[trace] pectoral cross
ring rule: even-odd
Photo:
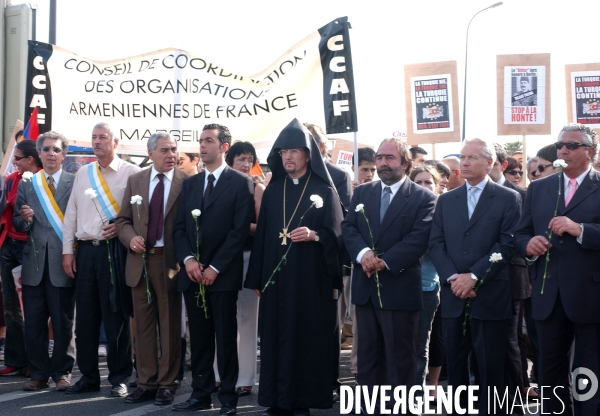
[[[283,238],[282,245],[287,245],[287,238],[291,238],[290,234],[288,233],[288,229],[283,227],[282,232],[279,233],[279,238]]]

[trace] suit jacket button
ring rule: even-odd
[[[467,251],[463,251],[463,255],[466,255],[467,253]]]
[[[469,232],[466,232],[465,235],[468,236],[469,234]]]
[[[562,244],[563,242],[563,240],[560,240],[559,243]]]

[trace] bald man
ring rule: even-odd
[[[465,179],[461,176],[460,167],[460,161],[458,157],[454,156],[450,156],[443,159],[442,162],[448,166],[450,170],[450,175],[446,187],[447,191],[457,188],[465,183]]]

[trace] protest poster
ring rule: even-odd
[[[458,108],[456,76],[456,61],[440,62],[405,65],[405,90],[407,114],[407,144],[438,143],[460,141],[460,134]]]
[[[503,104],[499,108],[502,118],[498,128],[498,134],[549,134],[550,119],[549,114],[549,101],[546,97],[549,93],[549,54],[539,54],[537,55],[506,55],[497,57],[498,69],[500,75],[499,84],[502,88],[499,94],[499,101]],[[542,132],[546,126],[548,126],[548,132]],[[501,133],[508,128],[509,133]]]
[[[596,130],[600,130],[600,63],[594,64],[565,65],[565,71],[567,78],[568,121],[574,123],[578,123],[587,125]]]
[[[145,150],[147,138],[157,131],[168,131],[178,143],[179,151],[198,151],[198,140],[204,125],[214,122],[228,126],[234,139],[250,141],[257,147],[270,147],[280,131],[294,118],[323,126],[328,134],[357,132],[357,118],[349,33],[350,24],[345,17],[335,20],[315,31],[292,47],[267,68],[256,75],[236,74],[201,56],[177,49],[166,49],[125,59],[110,61],[98,61],[78,55],[54,45],[29,40],[28,72],[26,90],[26,118],[37,108],[40,133],[53,129],[62,133],[76,146],[89,146],[92,127],[101,120],[110,123],[120,139],[119,150]]]
[[[353,153],[347,151],[341,150],[340,149],[338,153],[336,165],[341,165],[352,166],[352,161]]]

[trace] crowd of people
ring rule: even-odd
[[[49,388],[51,379],[56,390],[77,395],[101,390],[97,347],[105,334],[110,395],[134,404],[152,400],[157,406],[172,405],[189,354],[193,391],[188,399],[172,406],[174,412],[213,409],[213,393],[217,393],[221,415],[237,414],[238,397],[252,393],[257,380],[256,342],[259,335],[261,360],[258,400],[266,416],[308,416],[311,408],[331,409],[339,393],[340,349],[351,350],[351,369],[357,384],[373,392],[377,386],[437,386],[444,368],[450,387],[479,385],[478,414],[489,413],[489,388],[508,393],[510,400],[499,407],[504,414],[517,397],[543,401],[543,413],[596,415],[600,410],[600,396],[596,390],[587,401],[573,401],[571,372],[574,363],[600,376],[600,281],[598,269],[600,242],[600,173],[595,171],[599,136],[587,126],[576,124],[563,127],[556,141],[523,163],[523,154],[508,155],[503,146],[480,139],[465,140],[459,154],[428,161],[426,150],[387,138],[375,149],[359,148],[355,179],[328,159],[326,134],[319,126],[294,120],[278,136],[267,158],[269,178],[254,174],[259,160],[251,143],[233,140],[227,127],[215,123],[203,126],[198,153],[179,153],[175,139],[165,132],[154,133],[146,143],[151,166],[145,170],[116,156],[118,140],[108,123],[98,123],[92,130],[92,148],[97,159],[72,174],[62,170],[69,143],[63,134],[49,130],[34,141],[18,141],[14,151],[15,171],[4,178],[0,241],[5,336],[3,376],[27,375],[26,392]],[[531,388],[527,357],[534,363],[532,375],[542,389]],[[75,361],[83,375],[76,383],[70,383]],[[22,305],[13,276],[20,269]],[[466,390],[458,399],[464,409],[468,399]],[[373,415],[386,413],[378,400]],[[353,412],[367,414],[360,405]]]

